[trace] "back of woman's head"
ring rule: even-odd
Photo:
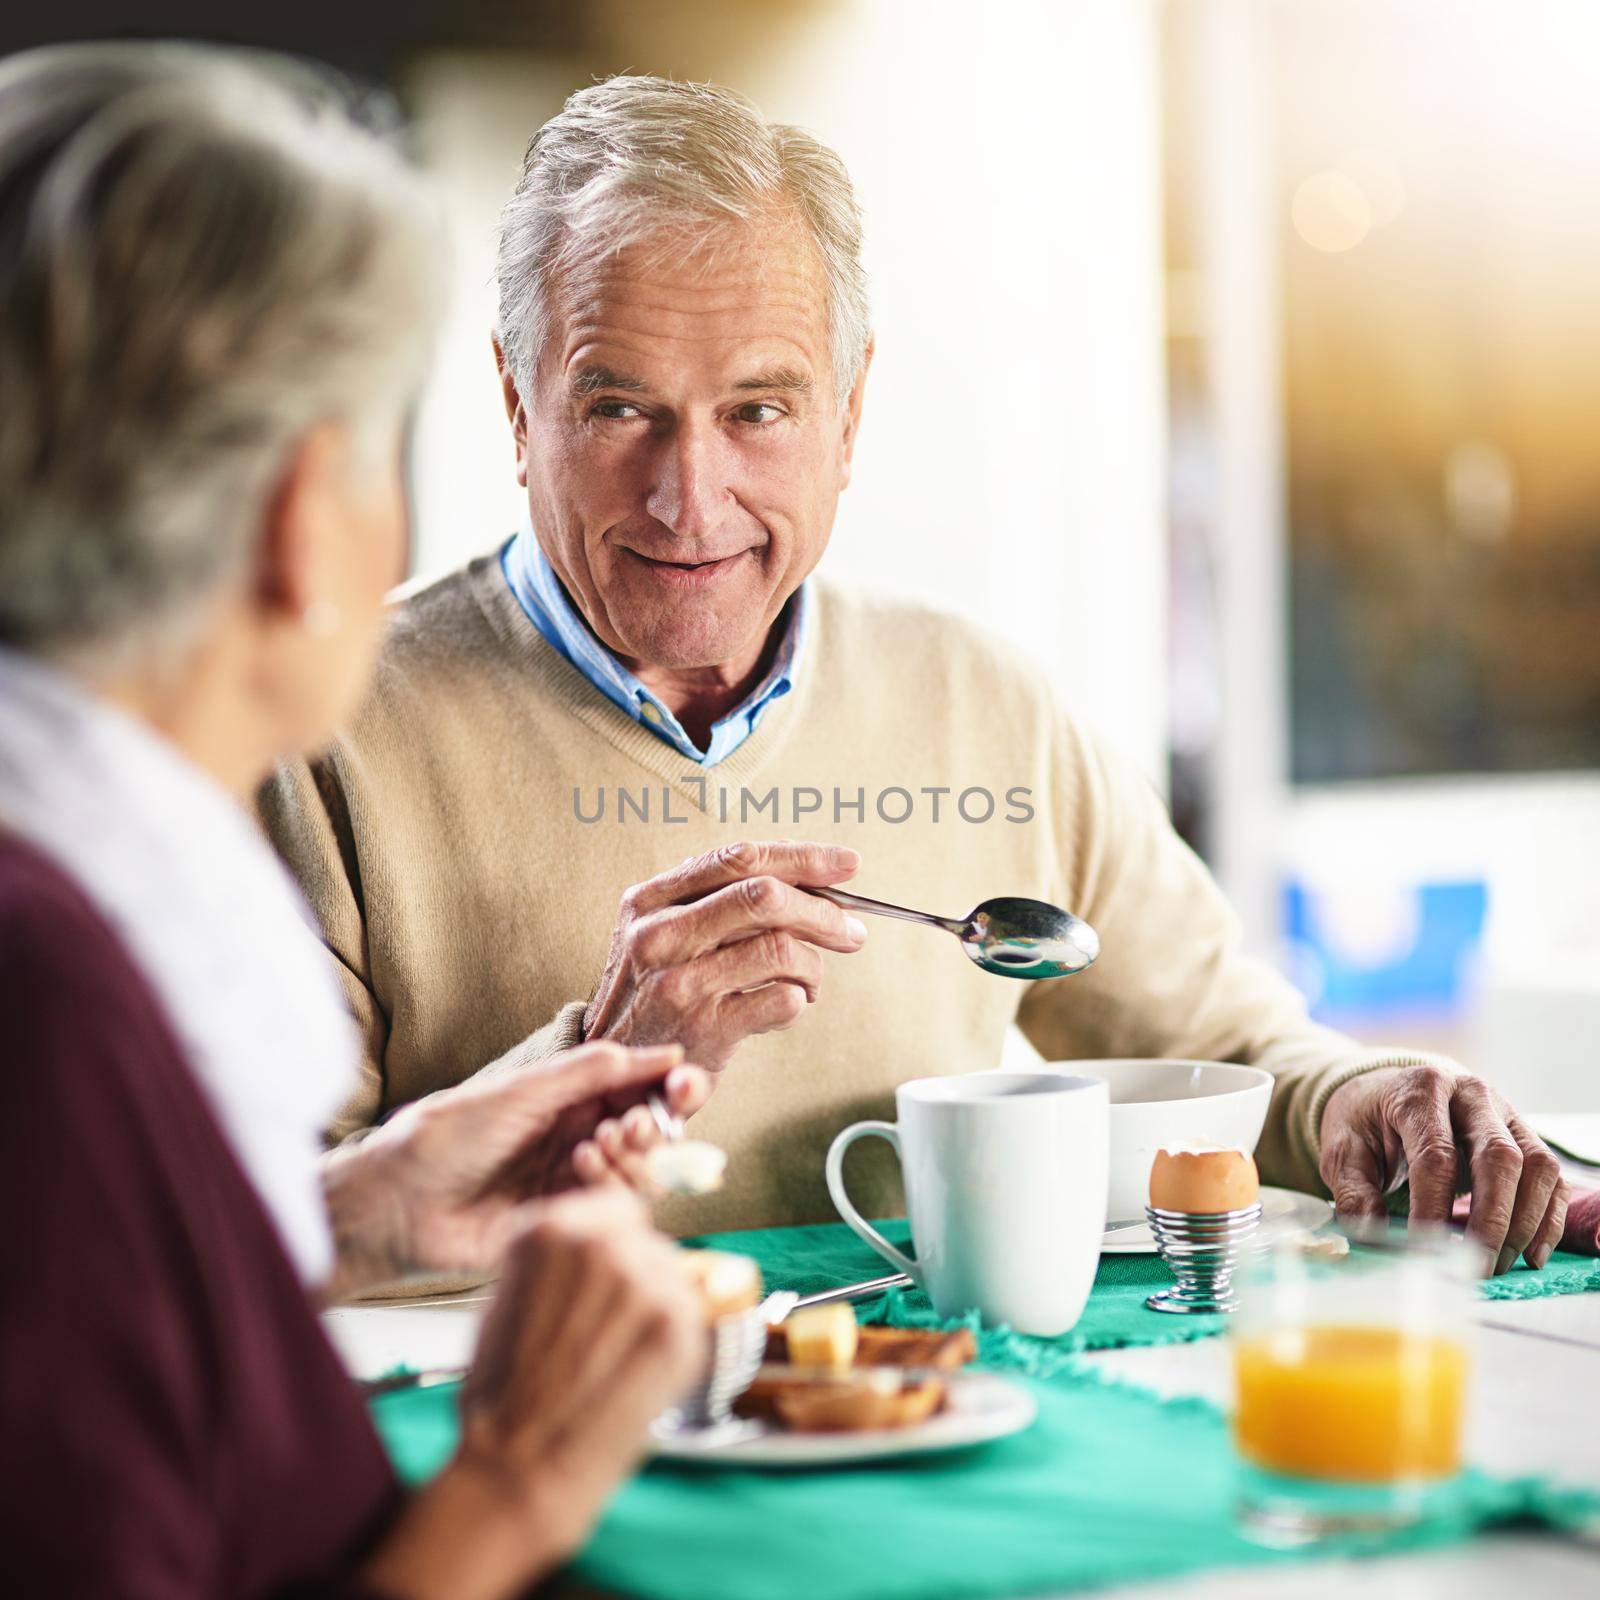
[[[307,71],[254,65],[231,53],[180,46],[86,46],[34,52],[0,62],[0,644],[64,659],[110,657],[175,640],[248,565],[266,507],[298,438],[329,419],[392,444],[394,421],[415,392],[435,327],[440,282],[435,219],[426,195],[389,143],[358,123],[347,99]]]

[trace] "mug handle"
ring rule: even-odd
[[[902,1153],[896,1124],[880,1121],[863,1121],[847,1127],[834,1140],[827,1155],[825,1169],[827,1186],[832,1200],[843,1221],[866,1244],[898,1270],[907,1274],[921,1287],[922,1282],[917,1263],[904,1255],[862,1217],[847,1195],[842,1170],[844,1156],[851,1145],[861,1137],[874,1136],[884,1138],[893,1146],[898,1157]]]

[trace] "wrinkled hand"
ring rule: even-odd
[[[528,1487],[531,1514],[570,1552],[581,1542],[605,1500],[642,1455],[650,1421],[681,1396],[702,1372],[708,1351],[702,1307],[675,1263],[673,1246],[648,1226],[640,1203],[621,1191],[567,1197],[539,1205],[508,1247],[504,1273],[462,1397],[462,1458],[486,1464]]]
[[[661,1137],[642,1101],[646,1091],[660,1083],[669,1109],[686,1118],[706,1103],[712,1080],[697,1067],[679,1065],[683,1052],[675,1045],[635,1050],[600,1041],[505,1074],[473,1079],[407,1106],[358,1144],[328,1156],[323,1184],[340,1258],[332,1296],[412,1272],[486,1272],[495,1269],[525,1201],[582,1185],[626,1183],[647,1190],[646,1159]]]
[[[1410,1221],[1447,1224],[1455,1193],[1471,1189],[1467,1235],[1486,1250],[1496,1273],[1504,1272],[1523,1254],[1531,1266],[1542,1267],[1561,1237],[1571,1191],[1554,1156],[1502,1098],[1480,1079],[1431,1065],[1380,1069],[1346,1081],[1329,1098],[1322,1117],[1320,1171],[1340,1213],[1361,1216],[1384,1216],[1384,1197],[1403,1170],[1410,1181]]]
[[[584,1019],[585,1036],[631,1044],[680,1043],[691,1058],[714,1072],[723,1068],[746,1036],[790,1027],[817,997],[823,975],[819,948],[848,954],[861,948],[867,936],[862,922],[804,889],[834,885],[852,877],[859,865],[859,854],[847,848],[782,841],[729,844],[625,891],[606,969]]]
[[[710,1353],[702,1307],[674,1259],[675,1248],[649,1226],[638,1201],[621,1189],[567,1196],[525,1207],[506,1253],[505,1270],[462,1395],[462,1439],[455,1466],[505,1485],[524,1508],[524,1521],[538,1532],[542,1556],[558,1560],[578,1549],[611,1493],[644,1454],[649,1423],[699,1379]]]

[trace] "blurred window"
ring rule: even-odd
[[[1600,767],[1600,157],[1600,6],[1565,0],[1532,5],[1288,1],[1273,7],[1270,33],[1281,197],[1289,539],[1292,775],[1297,782]]]

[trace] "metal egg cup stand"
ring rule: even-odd
[[[1246,1242],[1259,1225],[1262,1209],[1259,1201],[1249,1207],[1224,1213],[1192,1214],[1146,1206],[1146,1217],[1160,1255],[1177,1279],[1173,1287],[1149,1295],[1145,1304],[1154,1311],[1178,1314],[1233,1312],[1238,1304],[1232,1280]]]
[[[658,1438],[670,1437],[674,1433],[720,1427],[730,1423],[733,1403],[750,1387],[764,1358],[770,1316],[769,1301],[752,1309],[718,1319],[713,1326],[707,1368],[700,1382],[674,1406],[657,1418],[651,1429]]]

